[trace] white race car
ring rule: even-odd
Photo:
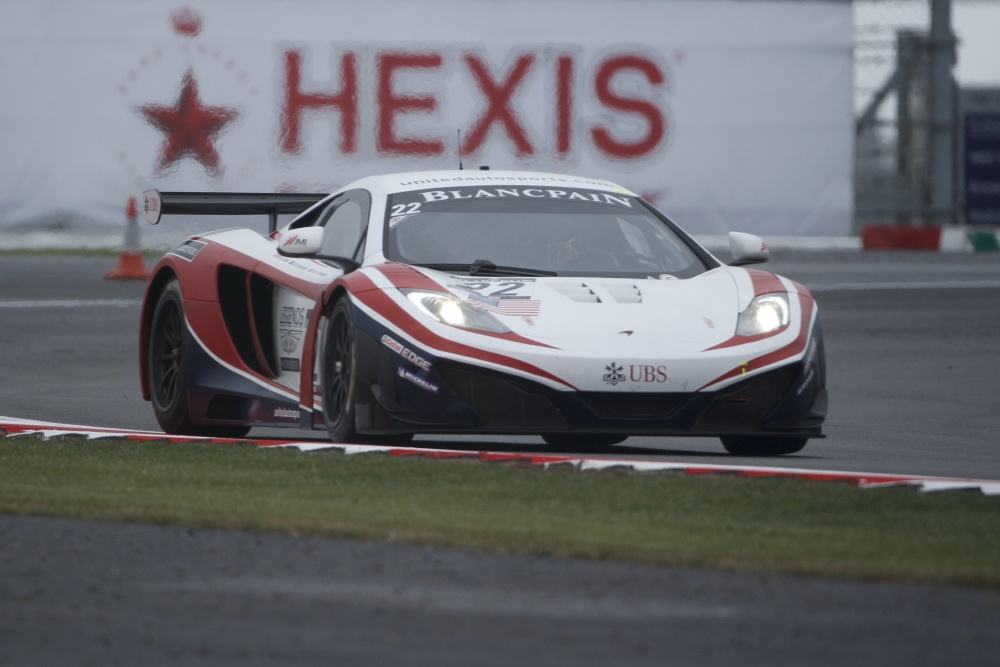
[[[272,231],[266,236],[249,229],[230,229],[193,236],[165,254],[147,288],[140,329],[141,382],[161,426],[167,433],[242,436],[253,426],[327,429],[333,441],[398,443],[418,434],[536,434],[552,445],[589,449],[607,447],[633,435],[719,437],[728,452],[744,455],[788,455],[820,436],[826,410],[823,340],[815,300],[802,284],[742,265],[767,261],[768,249],[756,235],[730,233],[732,260],[726,266],[635,193],[605,180],[544,173],[463,170],[396,174],[364,178],[328,195],[145,192],[145,216],[155,224],[163,214],[270,214]],[[289,224],[276,228],[280,213],[299,213]]]

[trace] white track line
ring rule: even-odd
[[[94,300],[34,300],[12,301],[0,301],[0,309],[67,308],[89,308],[102,307],[131,308],[141,306],[143,300],[137,299],[98,299]]]
[[[814,285],[807,288],[812,292],[852,291],[896,290],[931,289],[1000,289],[1000,280],[981,280],[975,281],[931,282],[927,281],[903,282],[855,283],[843,283],[823,285]]]

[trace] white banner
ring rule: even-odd
[[[717,234],[736,229],[766,235],[841,235],[850,232],[853,129],[851,8],[848,2],[758,2],[631,0],[248,0],[103,0],[99,3],[53,0],[0,3],[0,234],[27,227],[88,229],[121,223],[127,199],[145,189],[229,191],[327,191],[364,175],[418,169],[494,167],[564,172],[612,179],[642,194],[693,233]]]

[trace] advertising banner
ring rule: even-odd
[[[637,192],[694,233],[719,234],[735,229],[766,235],[841,235],[850,232],[853,129],[851,8],[848,2],[759,2],[631,0],[207,0],[103,0],[99,3],[52,1],[0,3],[0,231],[28,228],[90,229],[120,223],[127,198],[152,188],[168,191],[325,192],[365,175],[411,170],[492,167],[568,173],[612,179]]]

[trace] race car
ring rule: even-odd
[[[330,194],[144,193],[144,215],[154,225],[165,215],[269,215],[269,234],[242,228],[197,234],[168,251],[155,267],[145,295],[140,327],[140,385],[165,433],[241,437],[253,426],[327,430],[333,442],[400,444],[419,434],[539,435],[548,445],[589,450],[606,448],[633,436],[717,436],[730,454],[777,455],[799,452],[810,438],[821,438],[826,409],[824,345],[817,306],[805,286],[747,265],[768,261],[768,248],[758,236],[734,232],[728,235],[732,260],[723,263],[637,194],[603,179],[520,171],[454,170],[365,177]],[[279,228],[279,214],[295,216]]]

